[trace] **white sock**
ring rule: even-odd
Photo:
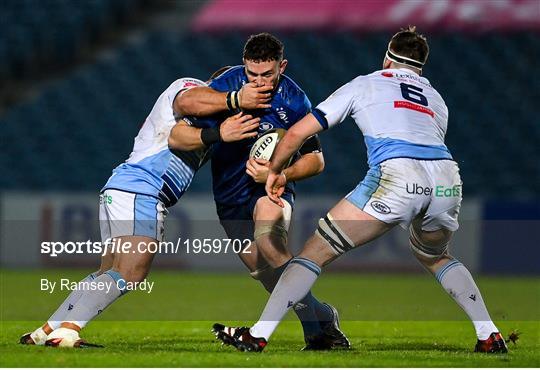
[[[481,293],[476,285],[472,276],[465,266],[458,261],[453,259],[439,269],[435,275],[436,278],[447,292],[465,312],[471,320],[475,328],[478,339],[483,340],[487,339],[491,333],[499,331],[492,321],[483,300]]]
[[[84,291],[78,289],[71,292],[68,296],[51,316],[47,322],[49,326],[54,330],[60,327],[60,324],[64,321],[66,316],[73,308],[77,302],[81,297]],[[97,277],[97,273],[92,273],[80,281],[83,282],[88,282],[93,281]]]
[[[292,259],[287,267],[282,274],[268,301],[262,314],[259,320],[250,330],[250,334],[254,337],[258,338],[262,337],[268,340],[288,310],[292,307],[306,295],[318,277],[321,271],[320,267],[312,261],[305,258],[297,257]]]
[[[113,302],[126,292],[125,287],[125,282],[118,271],[108,270],[93,281],[95,289],[85,290],[80,298],[73,308],[65,318],[63,322],[70,322],[82,328],[91,320],[100,313]],[[99,289],[101,284],[103,288]]]

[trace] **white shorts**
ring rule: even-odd
[[[100,206],[99,211],[100,227],[102,242],[104,242],[108,239],[126,236],[144,236],[149,237],[158,241],[163,241],[164,231],[164,220],[168,212],[166,208],[162,202],[154,197],[146,195],[110,189],[106,189],[100,195]]]
[[[458,229],[458,217],[462,196],[462,184],[457,163],[451,160],[419,160],[407,158],[395,158],[383,162],[371,168],[362,182],[350,193],[345,198],[361,209],[379,220],[389,224],[398,224],[407,229],[413,220],[421,221],[422,229],[428,231],[443,229],[454,231]]]

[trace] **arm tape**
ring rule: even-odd
[[[214,143],[222,141],[221,140],[220,131],[219,127],[214,127],[212,128],[205,128],[201,129],[201,141],[207,146],[208,146]]]

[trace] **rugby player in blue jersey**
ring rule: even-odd
[[[311,105],[306,95],[292,79],[283,74],[287,65],[287,60],[283,58],[283,44],[275,37],[267,33],[250,36],[245,45],[243,55],[244,65],[231,67],[210,82],[209,87],[197,87],[188,91],[180,97],[178,102],[188,124],[181,122],[174,127],[169,138],[169,147],[182,150],[212,147],[213,192],[219,218],[229,238],[253,240],[249,253],[239,253],[240,257],[251,272],[252,277],[260,281],[268,291],[272,291],[281,274],[293,257],[287,247],[287,235],[295,196],[294,182],[320,173],[325,165],[317,135],[308,138],[296,154],[293,163],[281,173],[287,180],[287,186],[282,198],[286,206],[282,208],[270,201],[263,188],[268,174],[268,161],[249,159],[249,152],[256,138],[250,138],[232,143],[223,141],[223,128],[219,126],[223,118],[242,111],[260,119],[258,130],[260,135],[271,129],[287,129],[311,111]],[[340,329],[337,312],[331,305],[319,302],[309,293],[293,307],[302,323],[306,345],[305,349],[349,348],[349,342]],[[241,109],[246,98],[258,102],[258,110]]]

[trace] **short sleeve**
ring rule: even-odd
[[[314,110],[313,113],[323,128],[326,129],[344,121],[348,116],[352,114],[356,96],[361,86],[356,79],[339,88],[324,101],[319,104]]]
[[[194,87],[203,86],[207,86],[205,82],[194,78],[180,78],[175,81],[169,86],[165,92],[167,96],[169,102],[171,106],[172,106],[177,95],[182,93]]]

